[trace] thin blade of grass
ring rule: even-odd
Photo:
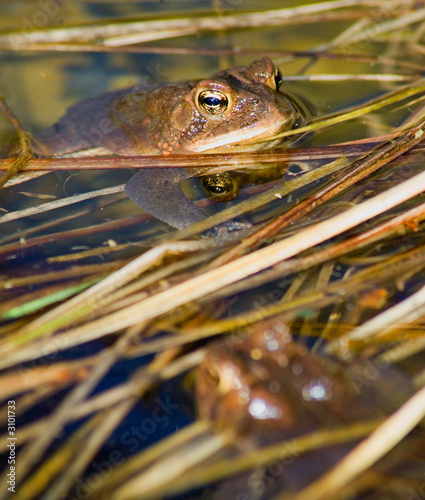
[[[333,469],[299,493],[293,496],[283,495],[277,496],[275,500],[317,500],[325,500],[351,481],[389,451],[407,435],[425,416],[425,387],[420,390],[405,403],[367,438],[336,465]]]

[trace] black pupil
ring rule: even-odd
[[[220,194],[226,191],[225,190],[223,187],[223,186],[216,185],[214,186],[210,186],[209,189],[212,193],[216,194]]]
[[[204,102],[207,106],[214,107],[220,106],[221,102],[221,99],[216,97],[209,96],[204,98]]]
[[[279,88],[282,83],[283,80],[282,75],[280,71],[278,71],[275,76],[275,80],[276,88]]]

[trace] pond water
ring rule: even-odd
[[[269,56],[282,72],[281,91],[298,97],[309,110],[301,126],[399,94],[400,99],[352,119],[303,134],[299,141],[287,140],[277,154],[296,147],[293,159],[269,158],[270,168],[260,170],[235,199],[219,204],[207,199],[198,179],[192,178],[183,182],[184,194],[221,222],[180,231],[142,211],[123,191],[134,170],[122,162],[117,170],[109,160],[71,160],[73,168],[51,169],[48,173],[2,188],[0,203],[1,314],[0,377],[3,386],[2,427],[6,444],[8,401],[15,401],[18,449],[15,490],[24,498],[202,498],[242,494],[239,483],[216,490],[188,485],[162,490],[146,472],[138,486],[136,472],[124,469],[134,456],[196,422],[201,402],[194,401],[195,369],[204,356],[204,348],[217,334],[245,335],[257,321],[276,316],[289,327],[297,342],[324,357],[328,349],[348,363],[358,355],[374,362],[388,350],[401,349],[396,370],[417,389],[421,386],[423,363],[422,301],[392,322],[382,317],[381,336],[356,342],[344,337],[339,350],[331,342],[413,296],[424,284],[422,195],[407,197],[405,203],[356,225],[290,255],[292,267],[270,267],[277,259],[232,281],[215,277],[191,288],[204,291],[191,296],[190,280],[211,270],[211,264],[241,243],[251,242],[239,254],[259,252],[393,188],[423,171],[421,145],[361,180],[334,193],[326,204],[314,203],[276,230],[249,240],[258,229],[290,212],[291,218],[299,203],[337,179],[345,166],[324,167],[339,155],[354,159],[374,146],[361,141],[378,136],[377,143],[400,136],[399,126],[420,120],[423,88],[423,2],[334,2],[320,10],[320,2],[287,1],[282,14],[282,2],[241,0],[96,2],[53,0],[1,2],[0,7],[0,92],[23,128],[33,137],[56,122],[73,103],[136,85],[147,90],[169,83],[208,78],[223,69],[248,65],[254,60]],[[412,492],[423,499],[424,456],[406,439],[399,447],[401,451],[381,474],[393,474],[398,480],[383,493],[383,481],[360,482],[358,497],[406,498]],[[223,447],[209,453],[198,434],[199,456],[192,457],[191,447],[175,451],[175,464],[188,459],[187,469],[173,470],[163,484],[181,481],[196,465],[238,456],[242,451]],[[5,158],[16,129],[0,112],[0,150]],[[414,208],[417,213],[361,244],[359,237]],[[229,232],[223,231],[221,216],[244,204]],[[149,23],[130,29],[132,21],[162,21],[161,30],[148,39]],[[280,494],[286,486],[248,493],[258,499]],[[188,300],[167,292],[187,282]],[[166,456],[152,452],[159,468],[167,469]],[[0,500],[13,494],[4,480]],[[231,160],[224,150],[213,167]],[[332,428],[334,416],[324,415],[323,426]],[[78,115],[82,124],[91,122],[82,109]],[[353,141],[336,152],[326,147]],[[173,246],[180,240],[193,242],[193,247]],[[331,466],[340,455],[325,454]],[[163,244],[169,250],[151,256]],[[302,467],[315,467],[315,456]],[[343,488],[334,498],[348,498]],[[241,446],[244,453],[251,451],[251,443]],[[11,449],[0,449],[7,461]],[[11,463],[1,471],[5,480]],[[158,294],[158,305],[148,302]],[[90,167],[77,170],[77,162]],[[65,456],[72,457],[67,471]],[[419,444],[424,434],[416,430]]]

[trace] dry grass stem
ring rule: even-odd
[[[14,127],[18,135],[20,149],[20,153],[10,166],[7,171],[0,176],[0,188],[4,186],[10,179],[19,173],[33,156],[30,137],[28,133],[23,129],[18,119],[6,103],[3,96],[0,96],[0,110],[6,117]]]
[[[319,500],[392,496],[403,498],[422,486],[425,401],[425,283],[425,173],[422,166],[425,149],[425,80],[422,76],[425,39],[425,1],[334,0],[244,11],[241,3],[214,1],[206,12],[176,2],[174,13],[161,3],[147,16],[149,2],[76,2],[60,6],[51,16],[42,1],[34,11],[29,5],[10,23],[23,29],[0,33],[5,63],[0,69],[8,103],[19,103],[20,121],[1,97],[0,107],[5,117],[0,131],[6,142],[15,131],[17,141],[1,147],[0,172],[2,176],[0,231],[1,276],[0,333],[0,421],[7,422],[13,400],[17,419],[16,500],[75,498],[133,500],[218,495],[251,473],[266,481],[273,466],[290,458],[300,485],[283,484],[286,474],[273,475],[266,498]],[[86,144],[73,139],[64,147],[77,152],[61,157],[33,157],[26,123],[34,128],[34,152],[43,150],[39,132],[57,111],[76,101],[81,89],[74,79],[84,74],[81,84],[104,75],[100,86],[107,91],[130,85],[139,74],[141,88],[210,74],[266,56],[273,58],[283,74],[281,92],[298,96],[308,109],[292,131],[283,129],[273,144],[260,144],[257,151],[188,154],[113,156],[100,126]],[[221,391],[221,348],[253,342],[265,319],[287,326],[296,344],[305,344],[319,360],[331,357],[323,366],[325,380],[339,366],[349,380],[363,361],[365,382],[379,397],[368,399],[371,393],[353,394],[346,411],[365,398],[371,414],[392,416],[344,422],[333,408],[346,402],[334,395],[321,407],[303,394],[291,394],[306,420],[305,429],[279,428],[274,444],[265,446],[256,425],[222,420],[229,404],[235,415],[245,407],[221,394],[210,413],[210,395],[202,396],[199,381],[206,376]],[[185,168],[190,178],[181,183],[182,191],[207,217],[178,231],[126,201],[123,184],[134,169]],[[220,205],[204,189],[206,176],[233,180],[238,197]],[[257,348],[245,352],[250,362],[239,365],[239,345],[228,357],[236,362],[241,384],[245,390],[245,374],[257,384]],[[264,368],[265,389],[277,398],[266,378],[268,369],[280,387],[293,387],[271,364]],[[10,500],[6,466],[1,470],[0,500]],[[103,474],[96,466],[111,457],[111,450],[122,458]],[[42,12],[47,16],[42,29],[24,29],[23,22],[41,19]],[[55,127],[56,133],[72,134],[65,118]],[[1,442],[11,440],[6,423],[0,434]],[[290,413],[293,401],[278,393]],[[17,10],[6,1],[5,16]],[[313,383],[308,364],[302,375]],[[85,135],[85,113],[81,115],[81,135]],[[315,469],[315,454],[320,454],[321,469]],[[407,402],[401,395],[418,390]],[[61,99],[50,109],[52,95]],[[381,367],[378,381],[371,372]],[[44,98],[49,109],[39,109]]]
[[[344,335],[334,342],[329,344],[326,349],[327,352],[332,353],[347,347],[349,342],[364,340],[376,340],[376,336],[385,335],[398,328],[402,325],[407,325],[420,319],[425,315],[425,287],[422,287],[419,291],[380,314]]]
[[[311,500],[323,500],[327,499],[341,488],[350,482],[389,451],[425,417],[425,386],[413,396],[361,443],[343,459],[329,472],[296,495],[290,496],[285,495],[276,497],[276,500],[303,500],[307,498]]]
[[[330,430],[321,430],[308,434],[271,446],[250,452],[236,458],[228,459],[222,459],[219,463],[202,467],[188,472],[186,476],[179,480],[175,480],[172,484],[165,484],[159,481],[149,489],[145,486],[139,489],[138,497],[133,496],[139,500],[157,499],[170,495],[175,495],[190,488],[198,487],[239,474],[252,469],[264,466],[276,460],[281,461],[292,458],[296,449],[297,456],[310,451],[334,444],[339,444],[356,440],[366,435],[375,429],[383,420],[363,422]],[[127,497],[117,496],[116,500],[127,500]],[[141,475],[139,479],[140,484],[145,475]],[[157,466],[164,465],[162,461]],[[232,438],[228,436],[231,442]]]
[[[30,324],[18,334],[15,337],[10,348],[26,342],[48,331],[49,324],[55,328],[66,324],[66,323],[91,312],[93,307],[101,304],[104,306],[108,301],[107,297],[113,292],[131,281],[137,277],[143,272],[160,262],[168,254],[187,252],[191,252],[211,246],[211,242],[172,242],[169,244],[165,243],[154,248],[137,258],[125,266],[90,288],[84,293],[82,293],[39,318]]]
[[[28,209],[21,210],[7,214],[1,217],[0,218],[0,224],[27,217],[64,207],[101,196],[106,196],[117,193],[121,193],[124,189],[124,185],[121,185],[112,187],[68,197],[62,199],[44,203],[36,207],[32,207]]]
[[[118,46],[160,39],[192,34],[202,31],[237,28],[281,25],[290,22],[302,22],[303,16],[308,17],[339,9],[362,6],[368,9],[375,7],[384,7],[386,3],[382,0],[335,0],[314,4],[308,4],[297,7],[249,13],[237,13],[221,16],[219,29],[217,25],[217,15],[209,16],[192,16],[187,19],[164,19],[156,21],[140,21],[113,23],[97,26],[93,25],[39,30],[24,34],[18,33],[5,34],[0,37],[0,47],[22,51],[27,45],[45,43],[66,43],[76,41],[88,42],[103,39],[106,45]]]
[[[198,421],[174,433],[170,436],[160,441],[147,450],[133,456],[120,467],[116,468],[101,487],[94,490],[93,497],[102,492],[98,490],[104,490],[108,491],[117,485],[124,482],[126,478],[133,476],[135,473],[158,460],[161,456],[172,453],[189,442],[198,439],[207,433],[209,427],[207,423],[203,421]]]
[[[409,224],[416,223],[425,218],[425,203],[405,212],[371,229],[351,238],[349,238],[340,243],[336,243],[305,257],[293,258],[281,263],[277,264],[271,269],[260,274],[245,279],[228,287],[224,288],[212,296],[215,298],[231,295],[259,286],[274,280],[278,277],[282,278],[284,276],[305,270],[318,265],[323,264],[328,261],[363,248],[371,244],[394,235],[402,235],[409,231]]]
[[[105,335],[141,322],[148,321],[189,302],[196,300],[244,278],[272,266],[330,238],[380,214],[419,194],[425,190],[425,173],[421,173],[391,189],[330,219],[309,227],[286,239],[259,250],[173,287],[130,307],[100,319],[93,324],[98,335]],[[75,311],[82,303],[81,312],[86,310],[86,298],[89,294],[92,300],[99,300],[108,293],[131,280],[173,248],[164,247],[153,249],[128,266],[124,272],[113,275],[71,301]],[[21,336],[26,341],[35,336],[42,327],[60,316],[65,315],[59,325],[66,323],[71,305],[67,303],[48,314],[40,321],[30,327],[31,333],[24,332]],[[182,247],[175,247],[180,250],[194,248],[193,245],[182,243]]]

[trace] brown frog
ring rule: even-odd
[[[216,431],[232,431],[234,445],[241,451],[269,445],[314,431],[370,419],[392,411],[414,391],[407,376],[391,368],[379,369],[370,361],[359,359],[347,365],[336,360],[313,355],[304,346],[294,342],[288,328],[283,322],[276,320],[259,325],[249,337],[228,339],[212,344],[198,371],[196,386],[196,399],[199,413],[202,418],[209,420]],[[255,471],[252,475],[230,479],[219,485],[218,491],[214,498],[264,499],[282,489],[294,491],[306,485],[337,462],[353,445],[344,444],[301,455],[295,446],[292,456],[281,463],[275,462],[271,470]]]
[[[247,67],[234,67],[217,73],[208,79],[168,84],[149,90],[136,87],[109,93],[74,104],[59,121],[36,136],[36,153],[45,156],[62,156],[84,151],[88,154],[99,153],[124,155],[162,154],[166,155],[180,153],[252,151],[272,147],[277,141],[252,143],[256,140],[264,140],[282,131],[297,128],[303,121],[307,111],[302,102],[292,94],[279,92],[282,79],[281,73],[268,57],[253,62]],[[181,228],[203,219],[206,215],[183,194],[179,186],[179,182],[193,174],[205,172],[205,169],[192,169],[190,174],[182,169],[141,169],[126,185],[126,194],[144,210],[175,227]],[[235,197],[242,183],[253,183],[260,177],[263,182],[282,175],[269,167],[257,170],[203,177],[201,182],[207,194],[218,201],[226,201]]]

